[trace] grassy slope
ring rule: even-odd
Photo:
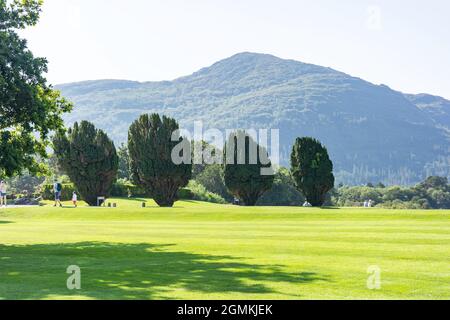
[[[62,209],[52,207],[9,209],[0,209],[0,299],[94,298],[99,299],[289,299],[407,299],[450,298],[450,211],[400,211],[369,209],[251,208],[245,208],[180,201],[174,209],[162,209],[154,207],[142,209],[138,201],[119,200],[119,209],[96,209],[92,208]],[[82,290],[73,292],[66,289],[66,269],[70,264],[82,267]],[[366,288],[367,268],[371,265],[378,265],[382,270],[382,289],[374,292]]]

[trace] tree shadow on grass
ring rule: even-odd
[[[278,293],[267,285],[283,282],[293,284],[302,284],[317,281],[327,281],[327,278],[312,272],[286,273],[280,266],[257,265],[240,262],[238,258],[227,256],[215,256],[185,252],[171,251],[171,245],[132,244],[119,244],[87,242],[70,244],[52,244],[13,246],[0,245],[0,299],[41,299],[57,296],[67,297],[73,295],[99,299],[157,299],[174,298],[173,293],[208,294],[209,299],[225,293],[248,294],[261,294]],[[82,290],[69,291],[66,286],[68,275],[66,271],[69,265],[78,265],[81,269]]]
[[[0,224],[9,224],[14,223],[12,221],[8,221],[0,220]]]

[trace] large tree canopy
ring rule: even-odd
[[[272,188],[274,177],[273,172],[271,169],[272,165],[269,159],[266,149],[259,145],[244,131],[240,130],[231,134],[224,148],[224,159],[225,163],[224,172],[224,178],[226,186],[230,192],[242,202],[245,206],[255,206],[258,200],[264,193]],[[270,171],[271,174],[266,174]],[[268,170],[266,173],[264,169]]]
[[[69,177],[82,197],[89,205],[94,206],[97,202],[97,197],[101,196],[108,197],[117,176],[118,166],[119,159],[114,144],[103,131],[95,128],[94,125],[86,121],[82,121],[80,124],[75,123],[73,129],[69,129],[67,134],[61,133],[55,136],[54,141],[54,147],[55,153],[58,159],[58,163],[62,169]]]
[[[10,176],[19,173],[26,168],[33,173],[39,172],[42,168],[36,161],[36,156],[45,157],[48,143],[48,136],[51,131],[60,131],[63,127],[62,114],[71,110],[72,105],[62,97],[48,85],[44,75],[47,71],[47,60],[43,58],[35,58],[32,53],[27,47],[27,42],[19,37],[18,30],[35,25],[38,21],[42,3],[40,0],[18,0],[12,1],[0,0],[0,175]]]
[[[153,197],[155,201],[159,206],[166,207],[172,207],[176,199],[179,189],[187,185],[192,175],[191,150],[191,144],[177,133],[179,129],[179,125],[174,119],[163,116],[162,118],[157,114],[144,114],[130,126],[129,132],[128,145],[130,160],[131,171],[134,182],[145,187]],[[184,146],[177,155],[182,158],[187,158],[187,160],[176,164],[172,156],[177,146]]]
[[[291,169],[293,178],[298,189],[307,199],[309,203],[315,206],[322,206],[325,202],[327,193],[334,187],[335,179],[333,173],[333,164],[329,157],[327,149],[316,139],[307,137],[303,138],[297,138],[292,150],[291,159]]]

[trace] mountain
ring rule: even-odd
[[[450,132],[450,101],[440,97],[427,94],[423,94],[413,95],[409,94],[404,96],[419,108],[427,113],[435,123],[439,127],[449,132]]]
[[[327,146],[335,164],[335,171],[339,181],[351,184],[374,182],[409,184],[414,183],[432,174],[450,175],[450,101],[429,95],[407,95],[383,85],[376,85],[332,69],[291,60],[280,59],[271,55],[251,53],[240,53],[188,76],[171,81],[155,82],[141,82],[113,80],[90,81],[56,86],[65,96],[75,103],[75,110],[65,118],[69,125],[75,121],[88,120],[107,131],[117,143],[126,141],[128,128],[131,122],[144,112],[157,112],[175,117],[183,127],[191,128],[194,121],[203,121],[206,128],[230,129],[235,128],[280,129],[282,160],[284,166],[288,164],[291,145],[297,136],[312,136],[319,139]]]

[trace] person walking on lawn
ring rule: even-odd
[[[53,186],[55,197],[55,202],[54,207],[55,207],[59,204],[60,207],[62,207],[61,198],[62,188],[62,184],[55,179],[54,186]]]
[[[7,207],[7,186],[6,182],[2,181],[0,183],[0,207],[2,206]]]
[[[75,207],[76,209],[77,207],[77,197],[78,199],[77,194],[74,190],[73,194],[72,201]]]

